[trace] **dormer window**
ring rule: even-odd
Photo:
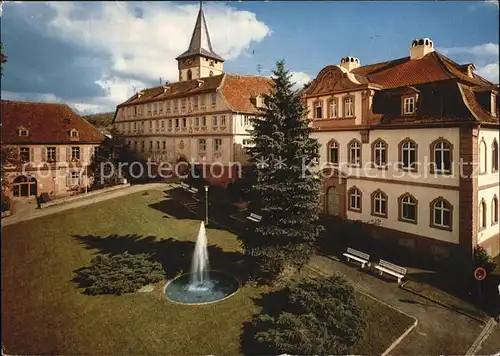
[[[70,129],[70,137],[73,138],[78,138],[79,136],[79,134],[77,130],[76,129],[72,129],[71,131]]]
[[[410,96],[408,97],[404,97],[403,100],[403,115],[411,115],[415,113],[415,96]]]
[[[18,135],[21,137],[28,137],[29,135],[29,130],[25,129],[27,128],[21,127],[18,130]]]

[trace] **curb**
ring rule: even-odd
[[[429,301],[439,305],[450,310],[468,317],[486,325],[488,322],[481,318],[473,315],[467,312],[457,309],[439,301],[429,297],[423,294],[413,290],[407,287],[405,287],[405,284],[409,281],[404,281],[399,287],[405,290],[406,291],[418,296]],[[339,262],[340,260],[331,256],[321,254],[317,254],[328,259]]]
[[[407,287],[405,287],[406,282],[399,287],[428,301],[432,302],[450,310],[462,315],[466,316],[479,322],[485,325],[489,322],[481,318],[473,315],[469,313],[453,307],[447,304],[434,299],[423,294],[419,292],[413,290]]]
[[[492,329],[497,325],[496,321],[492,318],[491,318],[473,343],[469,349],[465,354],[466,355],[475,355],[476,352],[481,348],[482,344],[485,340],[491,333]]]

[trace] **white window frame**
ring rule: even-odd
[[[403,102],[403,114],[405,115],[409,115],[414,114],[416,110],[415,109],[416,98],[413,96],[409,96],[411,97],[404,97]]]
[[[432,217],[433,221],[433,225],[444,228],[451,228],[451,226],[447,225],[444,224],[444,215],[447,211],[449,215],[450,213],[450,222],[452,221],[451,216],[451,209],[445,206],[448,204],[443,200],[439,200],[434,203],[433,208]],[[436,210],[438,210],[441,212],[440,215],[441,222],[439,223],[437,222],[435,218],[436,214]]]
[[[360,190],[357,188],[351,188],[349,191],[348,197],[349,201],[349,209],[351,210],[360,211],[361,209],[361,200],[362,196]],[[357,206],[353,206],[353,197],[355,202],[355,204]],[[358,199],[359,201],[359,207],[358,204]]]

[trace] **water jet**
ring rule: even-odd
[[[191,269],[190,273],[184,274],[167,283],[165,287],[165,294],[169,300],[183,304],[205,304],[220,301],[228,298],[237,292],[240,286],[238,280],[231,275],[221,271],[214,270],[210,270],[209,265],[209,259],[207,247],[207,237],[204,222],[201,222],[193,254]]]

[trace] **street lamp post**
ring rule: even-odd
[[[209,186],[207,185],[205,185],[205,202],[206,204],[205,209],[206,207],[205,216],[205,225],[208,225],[209,221],[208,214],[208,192]]]

